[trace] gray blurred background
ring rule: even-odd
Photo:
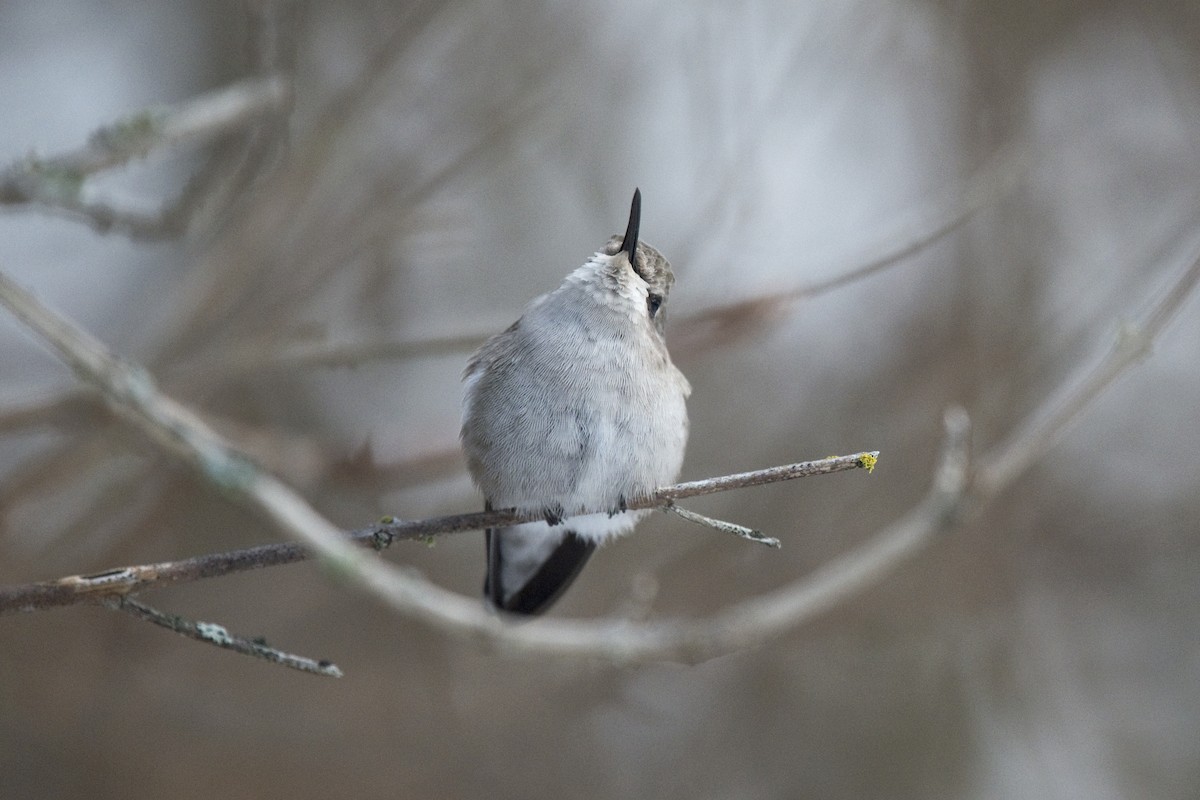
[[[286,117],[203,148],[164,152],[88,183],[87,191],[114,205],[153,212],[208,175],[233,188],[196,208],[182,235],[137,239],[32,208],[6,207],[0,218],[0,268],[128,357],[148,365],[168,393],[194,408],[341,525],[357,527],[387,512],[411,519],[480,507],[457,452],[459,377],[472,338],[499,330],[623,227],[633,187],[644,192],[643,235],[676,264],[668,340],[694,388],[686,479],[865,449],[884,452],[878,469],[710,496],[691,506],[783,538],[774,552],[654,514],[634,536],[601,551],[553,614],[564,617],[703,615],[797,579],[902,515],[926,493],[937,458],[942,409],[959,402],[972,414],[977,454],[997,443],[1100,355],[1196,250],[1200,204],[1200,7],[1193,2],[602,3],[6,3],[0,5],[0,163],[79,147],[100,124],[275,69],[294,79],[294,106]],[[1037,465],[984,511],[867,592],[765,646],[700,664],[624,667],[497,654],[393,615],[309,563],[148,593],[150,603],[340,664],[347,676],[326,681],[199,645],[95,607],[0,617],[0,797],[130,797],[1193,798],[1200,789],[1200,499],[1192,466],[1200,441],[1200,304],[1193,298],[1144,363],[1114,386]],[[8,314],[0,315],[0,584],[19,583],[272,541],[279,535],[108,413]],[[478,594],[484,561],[480,534],[398,546],[388,556],[463,594]],[[852,271],[956,218],[970,202],[981,206],[967,221],[916,254],[864,280],[793,302],[771,299]],[[359,343],[388,343],[392,354],[330,367],[296,356]],[[703,327],[694,315],[743,299],[746,312]]]

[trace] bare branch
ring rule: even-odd
[[[625,505],[630,510],[652,509],[665,506],[675,500],[816,475],[859,469],[873,470],[879,455],[878,450],[797,463],[719,477],[687,482],[657,489],[652,496],[630,498]],[[449,516],[423,521],[401,521],[385,523],[351,534],[359,539],[369,530],[374,537],[385,537],[389,539],[421,539],[431,535],[506,526],[543,519],[542,512],[520,512],[510,509]],[[603,509],[592,513],[606,513]]]
[[[878,460],[879,452],[873,451],[802,462],[722,477],[682,483],[658,490],[655,496],[667,500],[675,500],[719,492],[734,488],[761,485],[796,478],[860,468],[872,472]]]
[[[672,501],[665,506],[666,510],[676,514],[686,520],[724,533],[728,533],[738,537],[774,548],[782,547],[779,539],[767,536],[758,530],[730,522],[709,517],[683,508],[677,505]]]
[[[295,543],[275,543],[220,553],[208,554],[180,560],[115,568],[88,575],[76,575],[38,583],[0,588],[0,614],[38,610],[100,601],[106,598],[154,588],[298,562],[314,557],[312,551]],[[630,499],[626,505],[632,510],[669,507],[676,499],[810,476],[863,468],[873,469],[878,452],[829,458],[663,487],[650,497]],[[509,525],[543,519],[541,512],[506,509],[410,521],[387,518],[374,525],[344,534],[347,541],[380,549],[402,540],[425,540],[435,536]]]
[[[109,608],[127,613],[134,617],[168,629],[193,640],[254,657],[292,669],[326,677],[342,677],[343,673],[335,664],[324,660],[320,661],[282,651],[270,646],[262,639],[247,639],[230,633],[224,626],[210,622],[194,621],[178,615],[166,614],[125,595],[106,599],[104,605]]]

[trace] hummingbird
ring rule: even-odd
[[[559,287],[531,301],[518,321],[486,341],[470,358],[465,370],[461,439],[470,474],[484,496],[486,509],[512,508],[540,513],[540,521],[486,530],[485,600],[497,610],[515,615],[537,615],[549,608],[575,579],[598,546],[629,532],[648,511],[627,511],[626,502],[675,481],[682,465],[689,429],[686,405],[691,386],[671,360],[664,337],[668,297],[674,278],[670,264],[657,249],[639,240],[641,193],[635,190],[624,236],[617,235],[565,278]]]

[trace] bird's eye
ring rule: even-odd
[[[653,319],[656,315],[663,302],[663,298],[660,294],[651,292],[647,296],[647,307],[651,318]]]

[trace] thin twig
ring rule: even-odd
[[[166,628],[190,639],[261,659],[292,669],[326,677],[342,677],[342,671],[332,662],[307,658],[276,649],[260,639],[248,639],[232,634],[223,626],[213,622],[194,621],[178,615],[164,613],[127,596],[110,597],[103,602],[106,607],[126,613],[136,618]]]
[[[665,506],[665,510],[673,513],[690,522],[774,548],[781,548],[781,543],[779,539],[767,536],[758,530],[730,522],[706,516],[683,508],[677,505],[672,501]]]
[[[99,601],[106,597],[303,561],[314,557],[311,550],[295,543],[276,543],[167,562],[119,567],[88,575],[76,575],[37,583],[0,588],[0,614],[38,610]],[[829,458],[663,487],[650,497],[629,499],[626,506],[631,510],[670,506],[675,499],[815,475],[873,466],[878,456],[876,452]],[[355,544],[381,548],[402,540],[425,540],[434,536],[510,525],[542,519],[542,512],[505,509],[409,521],[386,518],[376,524],[346,533],[345,537]]]
[[[653,509],[664,506],[675,500],[817,475],[857,469],[873,470],[879,456],[878,450],[797,463],[730,475],[681,483],[657,489],[651,496],[628,498],[626,505],[629,510]],[[428,520],[387,522],[352,533],[352,538],[361,539],[367,535],[395,539],[421,539],[431,535],[506,526],[543,519],[542,512],[506,509],[448,516]],[[603,513],[602,509],[592,513]]]

